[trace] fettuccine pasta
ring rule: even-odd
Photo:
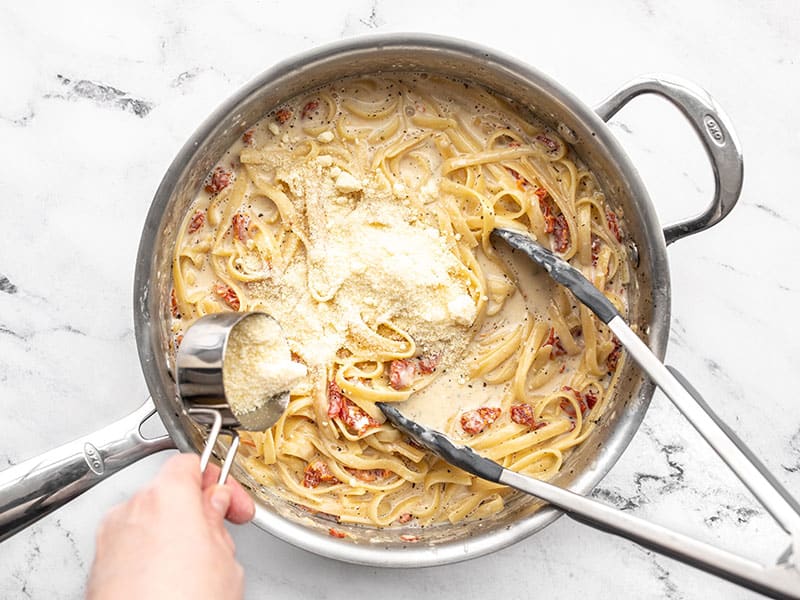
[[[629,270],[620,219],[608,204],[596,180],[561,137],[515,105],[476,85],[422,74],[405,73],[339,81],[285,102],[248,130],[215,167],[187,213],[174,250],[172,312],[176,346],[186,328],[201,315],[227,310],[268,312],[281,323],[295,360],[306,365],[309,375],[294,387],[286,415],[269,431],[243,434],[240,459],[253,477],[293,503],[347,522],[381,527],[415,521],[421,525],[484,518],[502,510],[509,489],[473,477],[424,452],[386,422],[374,402],[403,402],[402,410],[511,469],[547,480],[560,470],[568,453],[588,436],[608,402],[623,358],[613,334],[570,294],[534,266],[489,241],[495,226],[524,230],[582,270],[625,315]]]

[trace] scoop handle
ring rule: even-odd
[[[10,467],[0,472],[0,543],[73,499],[106,478],[144,457],[159,451],[176,447],[168,435],[150,439],[143,437],[140,431],[141,426],[156,410],[152,400],[148,399],[141,407],[131,414],[93,433]]]

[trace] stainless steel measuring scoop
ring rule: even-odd
[[[225,483],[239,446],[238,429],[253,431],[262,431],[271,427],[277,422],[288,406],[290,394],[287,389],[269,397],[255,410],[242,415],[235,415],[226,397],[223,368],[229,335],[235,327],[246,319],[259,318],[275,319],[263,312],[227,312],[207,315],[199,319],[188,328],[177,352],[176,363],[178,392],[187,414],[199,424],[209,428],[208,436],[201,457],[201,471],[205,471],[219,436],[224,433],[231,437],[231,442],[222,464],[218,483]],[[280,343],[287,343],[281,334]]]

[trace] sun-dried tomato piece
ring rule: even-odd
[[[408,388],[413,382],[417,371],[416,366],[413,361],[406,359],[397,359],[391,361],[389,369],[389,376],[390,386],[396,390]]]
[[[566,399],[562,399],[559,404],[561,410],[565,412],[571,419],[575,419],[576,413],[574,405]]]
[[[511,420],[516,423],[528,426],[532,430],[537,430],[547,425],[547,421],[536,421],[533,408],[529,404],[523,403],[519,403],[511,406],[510,410]]]
[[[351,432],[360,435],[364,434],[368,429],[378,427],[381,425],[349,399],[343,396],[343,401],[339,416],[340,419]]]
[[[218,283],[214,285],[214,292],[227,304],[234,310],[238,311],[240,308],[240,301],[235,291],[230,287],[224,284]]]
[[[197,232],[198,230],[202,228],[205,222],[205,214],[203,211],[197,210],[193,216],[188,226],[187,231],[190,234]]]
[[[582,415],[593,408],[597,404],[598,398],[594,390],[590,389],[582,394],[577,390],[568,386],[563,386],[562,390],[573,394],[577,401]],[[560,402],[560,408],[572,418],[576,417],[575,407],[572,403],[565,399]]]
[[[234,236],[241,241],[244,242],[249,238],[249,229],[251,222],[251,218],[243,213],[237,212],[232,218],[232,227]]]
[[[514,178],[516,182],[516,185],[519,190],[524,191],[530,184],[519,172],[512,168],[506,167],[509,172]]]
[[[180,334],[176,336],[175,341],[175,350],[177,350],[180,346],[183,340],[184,336]]]
[[[397,390],[408,388],[414,381],[417,375],[427,375],[432,373],[436,370],[441,358],[438,354],[433,356],[424,356],[413,359],[396,359],[392,361],[389,366],[389,380],[391,387]]]
[[[598,398],[593,389],[589,389],[583,396],[587,406],[589,410],[593,409],[596,404],[597,404]]]
[[[477,410],[482,419],[483,418],[487,425],[490,425],[495,422],[501,413],[501,409],[498,407],[481,407]]]
[[[549,194],[545,188],[541,187],[540,187],[535,190],[534,194],[539,198],[540,202],[544,200],[549,197]]]
[[[316,488],[319,484],[322,481],[318,474],[315,470],[308,468],[312,465],[308,465],[304,472],[304,477],[302,485],[308,488]]]
[[[614,235],[618,242],[622,242],[622,237],[619,225],[618,215],[612,210],[610,208],[606,208],[606,219],[609,231]]]
[[[578,402],[579,408],[582,415],[586,409],[586,405],[580,393],[570,386],[563,386],[561,391],[571,392]],[[574,404],[566,399],[562,399],[559,407],[573,419],[577,416]]]
[[[408,522],[412,520],[413,516],[411,513],[403,513],[398,517],[397,521],[402,524],[408,523]]]
[[[318,460],[307,465],[304,471],[304,477],[302,485],[309,488],[316,488],[322,482],[327,482],[338,483],[338,479],[333,474],[325,462]]]
[[[563,253],[568,249],[570,244],[568,223],[565,215],[562,213],[556,217],[553,225],[554,249],[557,252]]]
[[[292,111],[287,108],[282,108],[276,111],[276,121],[281,124],[286,123],[292,116]]]
[[[543,134],[538,134],[533,138],[543,144],[550,152],[554,152],[558,150],[559,146],[556,141]]]
[[[388,477],[391,471],[384,469],[367,469],[369,470],[349,468],[345,467],[347,471],[359,480],[370,483],[371,482]]]
[[[171,313],[174,318],[180,318],[180,314],[176,294],[175,289],[173,288],[170,295]]]
[[[346,537],[346,533],[343,532],[333,528],[329,528],[328,532],[331,537],[342,539]]]
[[[554,210],[555,206],[551,198],[547,194],[543,197],[540,196],[539,204],[544,220],[545,224],[544,233],[551,233],[554,231],[555,221]]]
[[[301,112],[301,118],[305,119],[314,111],[319,107],[320,103],[318,100],[312,100],[305,104]]]
[[[600,247],[600,238],[592,234],[591,239],[591,252],[592,266],[596,265],[599,257]]]
[[[220,167],[216,167],[212,173],[208,183],[205,187],[205,191],[211,194],[216,194],[229,185],[232,178],[232,173]]]
[[[606,365],[609,373],[615,372],[617,368],[619,359],[621,352],[622,346],[618,339],[614,337],[614,347],[606,359]]]
[[[419,358],[417,364],[419,372],[423,374],[429,374],[434,372],[438,366],[440,361],[441,357],[440,355],[436,355],[432,356],[425,356]]]
[[[551,327],[548,338],[544,345],[551,345],[551,351],[550,355],[551,359],[567,354],[567,352],[564,348],[559,337],[556,333],[554,328]]]
[[[463,430],[469,434],[474,435],[483,431],[498,419],[501,413],[501,409],[496,407],[481,407],[477,409],[464,412],[461,416],[460,422]]]
[[[556,206],[554,202],[545,190],[543,194],[539,193],[544,188],[539,188],[536,193],[539,198],[539,204],[545,224],[544,232],[553,234],[553,249],[558,252],[563,252],[567,250],[569,246],[569,229],[566,217],[563,213],[555,214]]]
[[[332,418],[337,417],[340,415],[342,409],[344,397],[341,388],[333,381],[329,381],[327,393],[328,401],[328,416]]]
[[[535,420],[533,408],[529,404],[522,403],[518,404],[511,405],[510,412],[511,420],[516,423],[530,426]]]
[[[480,416],[477,410],[465,411],[461,416],[460,421],[462,429],[467,433],[474,435],[483,431],[486,427],[486,423]]]

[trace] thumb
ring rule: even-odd
[[[210,520],[215,523],[221,524],[225,517],[230,507],[232,498],[230,490],[226,487],[222,485],[215,484],[204,490],[204,494],[206,502],[207,512]]]
[[[214,484],[203,491],[205,513],[213,535],[220,536],[225,545],[227,545],[232,552],[235,548],[233,540],[227,531],[224,526],[224,520],[232,502],[232,495],[230,489],[222,485]]]

